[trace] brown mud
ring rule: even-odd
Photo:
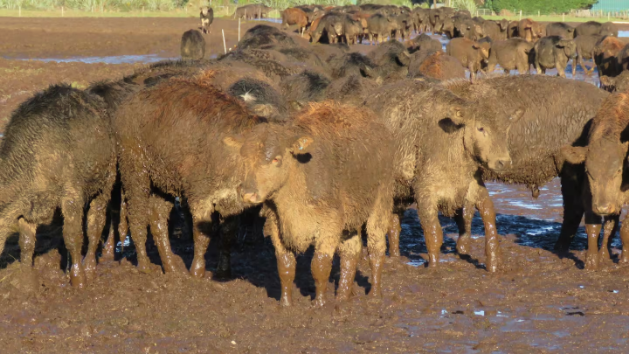
[[[486,273],[482,220],[476,215],[473,222],[470,257],[460,258],[456,253],[456,225],[451,219],[441,218],[445,236],[439,270],[425,268],[426,248],[416,211],[409,209],[402,220],[399,258],[387,258],[382,268],[382,300],[370,299],[370,266],[366,253],[359,259],[358,269],[348,301],[337,306],[333,300],[342,265],[336,256],[326,293],[329,304],[322,308],[312,307],[316,285],[310,271],[312,250],[298,257],[292,308],[280,307],[281,285],[271,241],[248,229],[240,231],[232,257],[232,279],[221,282],[210,279],[217,267],[219,241],[213,238],[207,256],[207,277],[198,280],[179,274],[163,275],[158,266],[149,274],[137,271],[133,244],[118,245],[116,260],[97,264],[96,277],[81,291],[70,286],[68,257],[61,238],[61,219],[38,230],[34,271],[20,264],[17,237],[10,238],[0,261],[0,352],[7,353],[390,353],[544,353],[629,352],[629,266],[618,264],[619,242],[615,236],[612,251],[613,261],[603,263],[597,273],[582,270],[587,241],[581,227],[570,256],[562,259],[550,250],[559,234],[562,209],[558,181],[553,180],[535,201],[527,188],[488,183],[496,209],[502,267],[494,274]],[[158,54],[164,57],[177,57],[181,32],[198,26],[198,19],[1,19],[0,24],[0,104],[0,118],[6,119],[19,103],[50,84],[63,81],[82,87],[96,80],[118,77],[131,71],[140,64],[46,63],[5,58],[60,58]],[[172,247],[189,268],[193,254],[193,242],[174,212],[171,218]],[[211,32],[210,54],[223,50],[217,33],[223,26],[232,46],[237,35],[235,21],[217,20]],[[147,249],[153,263],[159,264],[159,251],[150,238]]]

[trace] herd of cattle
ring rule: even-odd
[[[459,219],[458,254],[469,254],[472,216],[477,208],[485,225],[485,267],[492,273],[501,267],[495,208],[483,181],[491,180],[528,185],[536,198],[540,187],[555,177],[561,177],[565,216],[556,250],[566,253],[584,215],[588,237],[587,269],[595,269],[604,256],[609,258],[607,242],[617,227],[622,205],[629,200],[625,180],[628,147],[629,93],[609,93],[588,83],[543,75],[496,76],[470,82],[466,79],[442,80],[425,74],[442,70],[437,62],[429,72],[425,64],[414,66],[415,55],[427,49],[408,47],[394,39],[378,45],[367,55],[351,51],[345,43],[309,43],[298,35],[260,24],[246,32],[236,49],[214,60],[167,61],[151,65],[119,80],[98,82],[83,90],[59,83],[31,97],[13,112],[0,147],[0,254],[9,235],[18,230],[22,264],[32,266],[37,225],[50,223],[57,208],[64,214],[63,239],[71,257],[71,284],[81,287],[96,273],[96,254],[107,222],[115,223],[102,247],[102,258],[114,257],[116,228],[123,239],[129,230],[137,252],[138,268],[149,272],[152,267],[145,248],[149,228],[166,272],[188,272],[182,260],[171,250],[168,230],[169,214],[177,197],[191,214],[194,255],[189,273],[200,278],[206,271],[205,254],[212,235],[218,231],[222,241],[216,276],[229,274],[231,240],[245,218],[264,218],[263,233],[273,241],[282,289],[281,304],[290,305],[296,263],[294,254],[314,245],[312,272],[316,287],[315,304],[323,304],[335,252],[342,258],[337,300],[349,298],[365,232],[371,270],[371,296],[381,296],[381,274],[389,238],[389,256],[399,256],[400,215],[415,202],[424,233],[430,267],[438,267],[443,235],[438,213]],[[437,17],[427,10],[424,26],[443,31],[450,18],[443,8]],[[624,223],[620,231],[623,242],[622,262],[629,262],[629,223]],[[404,8],[387,7],[370,17],[404,15]],[[88,242],[86,254],[82,256],[84,221]],[[605,222],[603,247],[598,247],[603,215]],[[510,41],[536,41],[532,33]],[[119,209],[119,221],[107,216]]]

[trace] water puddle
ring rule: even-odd
[[[53,62],[64,63],[72,63],[77,62],[89,64],[101,63],[110,64],[118,64],[153,63],[165,60],[175,60],[180,58],[170,58],[161,56],[157,54],[150,54],[146,55],[129,55],[113,56],[91,57],[82,57],[60,58],[4,58],[9,59],[27,61]]]

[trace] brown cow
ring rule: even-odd
[[[498,63],[501,66],[506,74],[509,74],[510,70],[515,70],[516,68],[521,75],[529,72],[530,64],[530,53],[533,48],[533,43],[520,38],[512,38],[505,41],[497,41],[492,43],[488,64],[487,72],[492,73]]]
[[[625,46],[625,44],[615,37],[611,36],[605,36],[596,45],[594,49],[594,60],[597,66],[599,75],[602,76],[616,76],[620,71],[620,66],[618,62],[617,56]]]
[[[417,61],[418,67],[409,67],[409,77],[415,77],[419,74],[431,78],[439,80],[447,80],[457,78],[465,78],[465,69],[460,61],[456,58],[441,52],[435,52],[421,61]]]
[[[430,267],[437,267],[443,234],[438,218],[439,212],[447,216],[453,216],[458,209],[465,207],[471,210],[476,206],[484,218],[486,234],[486,269],[491,272],[497,271],[499,261],[498,245],[493,204],[479,174],[481,166],[494,170],[502,170],[509,167],[510,159],[507,143],[508,129],[511,123],[509,119],[500,117],[492,107],[493,102],[481,102],[475,103],[462,99],[443,87],[413,80],[406,80],[390,85],[383,86],[367,101],[367,105],[380,115],[382,120],[393,132],[396,143],[395,176],[399,184],[396,190],[396,200],[415,201],[426,240]],[[521,111],[510,110],[501,112],[506,115],[513,112],[513,122],[521,115]]]
[[[539,39],[545,36],[546,31],[545,27],[539,23],[528,18],[519,21],[518,26],[518,34],[520,38],[522,38],[528,42],[535,42]]]
[[[455,38],[450,41],[446,48],[446,53],[458,59],[464,67],[468,69],[470,73],[470,81],[473,82],[476,76],[477,71],[481,70],[483,64],[488,62],[491,45],[491,43],[486,42],[480,43],[464,38]]]
[[[598,241],[601,228],[600,219],[595,216],[620,215],[623,205],[629,203],[629,193],[627,189],[627,178],[629,171],[627,163],[627,156],[629,149],[629,143],[627,137],[627,129],[629,125],[629,93],[621,92],[609,96],[602,104],[592,123],[586,147],[566,146],[562,151],[567,161],[574,164],[584,163],[588,178],[588,182],[585,187],[586,195],[591,202],[591,211],[586,212],[586,232],[588,236],[588,249],[586,259],[586,269],[596,269],[600,261],[609,259],[607,231],[599,252]],[[629,263],[629,222],[623,222],[620,233],[622,242],[622,254],[620,258],[621,263]]]
[[[286,29],[292,25],[297,25],[298,31],[302,37],[305,31],[308,24],[308,19],[306,14],[303,10],[295,8],[288,8],[281,13],[282,22],[282,26]]]
[[[281,305],[290,305],[296,264],[293,251],[303,252],[314,243],[315,253],[312,262],[312,273],[316,286],[315,305],[322,306],[325,302],[325,295],[332,265],[332,259],[337,248],[341,257],[341,271],[337,299],[344,300],[350,296],[357,265],[361,252],[361,230],[365,222],[368,236],[368,247],[372,273],[372,287],[370,296],[381,297],[381,272],[385,254],[385,235],[393,205],[393,177],[390,172],[393,168],[393,139],[385,126],[376,122],[373,113],[366,109],[326,102],[311,105],[300,113],[289,125],[264,124],[257,127],[240,139],[234,136],[224,140],[227,145],[238,148],[248,171],[241,188],[241,196],[246,203],[264,203],[268,210],[265,228],[270,235],[275,249],[282,288]]]
[[[185,195],[193,218],[194,257],[190,271],[194,276],[201,277],[205,274],[205,252],[209,243],[206,226],[212,223],[214,213],[219,213],[222,221],[241,212],[244,207],[237,195],[236,189],[240,182],[239,178],[240,164],[236,155],[232,154],[221,142],[224,135],[246,131],[263,120],[249,113],[242,102],[212,87],[212,78],[200,75],[193,78],[174,78],[145,89],[119,107],[114,123],[119,152],[119,167],[127,199],[129,223],[138,254],[138,268],[149,271],[151,267],[145,248],[151,188],[173,195]],[[169,264],[173,271],[178,271],[178,264]],[[161,260],[176,257],[169,255]],[[161,244],[169,241],[160,239]],[[157,232],[154,237],[161,236]]]

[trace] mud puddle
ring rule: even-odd
[[[60,58],[4,58],[8,59],[26,61],[32,61],[66,63],[78,63],[95,64],[99,63],[110,64],[120,64],[153,63],[165,60],[175,60],[180,58],[172,58],[161,56],[157,54],[150,54],[146,55],[131,55],[109,56],[82,57]]]

